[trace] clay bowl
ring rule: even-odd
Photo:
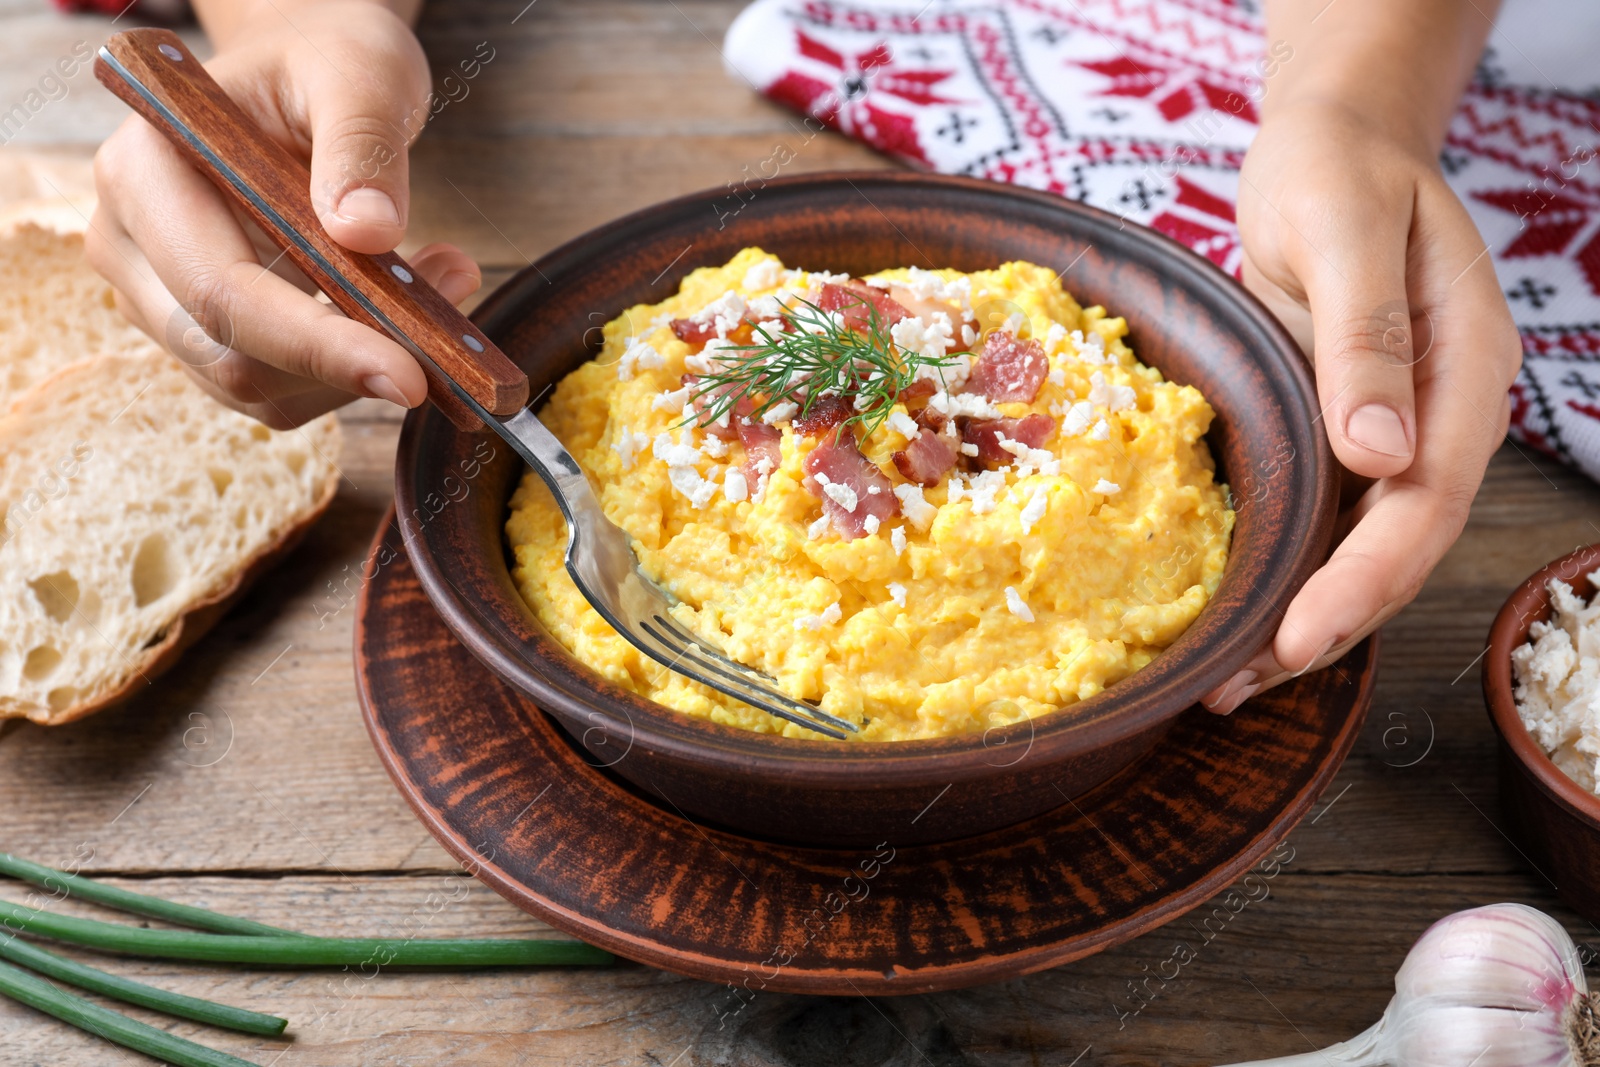
[[[633,304],[663,300],[696,267],[722,264],[745,246],[758,245],[790,264],[861,274],[898,264],[980,270],[1017,258],[1060,268],[1067,286],[1086,305],[1101,303],[1130,319],[1132,345],[1143,361],[1203,391],[1219,413],[1208,440],[1239,507],[1231,558],[1216,596],[1185,635],[1144,670],[1069,710],[975,736],[897,743],[851,743],[771,737],[689,719],[608,683],[558,645],[524,605],[510,578],[503,532],[507,500],[523,468],[497,438],[463,434],[431,406],[408,415],[398,450],[395,495],[404,542],[428,597],[455,635],[494,673],[529,696],[610,772],[686,816],[746,834],[797,843],[836,846],[950,840],[1011,824],[1057,806],[1103,781],[1150,749],[1178,714],[1233,675],[1274,633],[1282,608],[1326,555],[1336,510],[1335,466],[1316,424],[1317,404],[1306,362],[1281,326],[1233,280],[1174,241],[1053,195],[975,180],[904,173],[860,173],[778,179],[741,198],[715,190],[647,208],[568,242],[501,286],[475,313],[476,322],[529,374],[534,396],[595,354],[602,324]]]
[[[1600,544],[1583,547],[1543,567],[1513,592],[1494,619],[1482,667],[1483,689],[1491,721],[1499,738],[1501,797],[1512,828],[1512,839],[1545,877],[1552,881],[1563,901],[1591,921],[1600,922],[1600,800],[1577,784],[1553,763],[1523,726],[1517,712],[1513,692],[1512,650],[1527,642],[1532,625],[1550,618],[1551,604],[1547,586],[1551,579],[1562,579],[1581,597],[1590,598],[1597,592],[1586,575],[1600,566]]]

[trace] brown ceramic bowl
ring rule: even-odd
[[[476,322],[529,374],[534,396],[596,353],[599,326],[635,303],[661,301],[692,268],[724,263],[743,247],[757,244],[789,264],[862,274],[898,264],[978,270],[1019,258],[1058,268],[1084,305],[1101,303],[1130,321],[1132,346],[1144,362],[1204,392],[1219,414],[1207,438],[1240,511],[1230,560],[1217,594],[1188,631],[1150,665],[1096,697],[1065,710],[982,735],[893,743],[846,743],[759,735],[685,717],[608,683],[558,645],[524,605],[509,575],[503,525],[521,465],[498,439],[463,434],[431,406],[409,414],[398,449],[395,496],[406,547],[428,597],[457,637],[488,667],[557,719],[597,764],[685,815],[751,835],[817,845],[867,845],[953,839],[1005,826],[1061,804],[1103,781],[1150,749],[1178,714],[1233,675],[1273,635],[1283,607],[1327,554],[1336,509],[1335,466],[1317,426],[1315,392],[1305,359],[1266,309],[1213,265],[1158,234],[1053,195],[969,179],[880,172],[776,179],[741,199],[719,189],[650,207],[591,232],[552,252],[499,288],[475,313]]]
[[[1528,641],[1532,624],[1550,619],[1551,607],[1547,584],[1557,578],[1569,584],[1578,595],[1589,599],[1597,592],[1586,576],[1600,565],[1600,543],[1576,550],[1536,572],[1509,597],[1493,622],[1481,674],[1490,719],[1499,738],[1501,795],[1516,845],[1546,878],[1552,881],[1562,899],[1590,921],[1600,922],[1600,799],[1586,791],[1557,767],[1523,726],[1515,706],[1511,652]]]

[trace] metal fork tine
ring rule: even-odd
[[[760,695],[763,699],[763,705],[777,703],[794,708],[811,719],[851,733],[858,732],[858,727],[846,720],[833,715],[805,702],[794,700],[781,693],[774,694],[767,686],[758,683],[745,676],[743,680],[749,691]],[[705,670],[714,670],[725,677],[730,673],[722,665],[734,668],[736,672],[744,669],[739,663],[719,654],[696,645],[685,656]],[[701,655],[702,659],[694,660],[692,654],[697,650]]]
[[[639,625],[648,635],[670,651],[679,660],[685,660],[701,670],[740,687],[737,691],[710,678],[699,679],[718,690],[797,724],[844,739],[837,731],[857,732],[856,726],[827,712],[774,691],[750,677],[751,670],[705,647],[703,642],[692,638],[681,647],[675,647],[648,622],[640,621]],[[658,625],[663,621],[659,614],[654,617]]]
[[[702,641],[692,638],[678,646],[670,642],[649,623],[641,621],[638,625],[652,638],[672,653],[675,662],[684,662],[740,688],[733,690],[710,679],[701,679],[722,691],[793,721],[793,715],[805,716],[806,720],[800,724],[815,728],[814,723],[820,721],[838,729],[855,732],[854,725],[806,703],[794,699],[763,684],[752,670],[706,647]],[[662,616],[656,615],[655,620],[659,624]]]
[[[697,652],[723,676],[764,692],[767,688],[756,671],[727,657],[701,639],[690,633],[669,616],[656,614],[651,617],[661,630],[678,637],[681,647],[673,650],[683,658],[691,658]],[[768,698],[807,714],[827,719],[842,727],[851,728],[849,724],[807,704],[777,692]],[[645,629],[660,640],[647,623],[640,623]]]

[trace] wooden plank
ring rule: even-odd
[[[761,995],[719,1027],[726,989],[629,964],[607,969],[443,973],[279,972],[68,954],[165,987],[291,1018],[294,1042],[262,1041],[164,1021],[172,1030],[264,1063],[329,1066],[440,1063],[729,1065],[937,1064],[1029,1065],[1082,1063],[1125,1065],[1181,1062],[1201,1064],[1299,1052],[1346,1038],[1376,1020],[1392,990],[1392,973],[1428,922],[1451,911],[1500,899],[1525,899],[1563,918],[1576,937],[1596,933],[1515,875],[1458,875],[1447,879],[1305,873],[1296,869],[1317,846],[1315,830],[1290,838],[1300,850],[1281,872],[1137,941],[1077,963],[1016,981],[925,997],[864,1000]],[[350,879],[298,876],[290,879],[160,878],[118,884],[330,934],[373,932],[386,924],[430,936],[539,934],[540,928],[474,882],[435,876]],[[112,1060],[95,1041],[0,1002],[7,1063],[103,1063]]]
[[[485,265],[520,268],[554,247],[616,217],[675,196],[745,181],[747,173],[760,174],[765,160],[794,158],[782,169],[766,164],[765,171],[792,174],[839,169],[883,168],[889,164],[868,149],[827,132],[807,142],[795,132],[690,138],[667,136],[608,138],[523,137],[512,140],[442,136],[425,136],[413,153],[412,177],[415,200],[408,240],[423,244],[449,239]],[[494,165],[463,166],[463,160],[492,160]],[[715,218],[708,210],[707,227],[714,226]]]
[[[594,226],[667,198],[758,178],[835,169],[880,169],[891,165],[883,156],[854,142],[804,124],[800,117],[763,99],[726,68],[720,43],[741,2],[639,0],[588,0],[581,4],[500,0],[465,7],[427,7],[418,33],[433,60],[438,109],[412,152],[413,211],[409,242],[454,241],[486,265],[518,267]]]

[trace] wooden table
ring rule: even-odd
[[[1415,602],[1389,626],[1378,697],[1363,740],[1318,808],[1291,836],[1294,860],[1208,943],[1188,919],[1080,963],[1004,984],[933,996],[873,1001],[763,995],[732,1030],[717,1031],[723,988],[630,964],[604,970],[434,975],[252,972],[216,967],[114,961],[114,969],[186,992],[290,1016],[294,1042],[242,1040],[181,1023],[172,1028],[265,1065],[588,1064],[709,1065],[1204,1065],[1308,1050],[1354,1034],[1383,1011],[1396,965],[1425,925],[1453,909],[1511,899],[1551,910],[1581,939],[1597,932],[1565,909],[1505,835],[1476,663],[1493,613],[1512,587],[1549,558],[1600,537],[1600,494],[1589,481],[1507,444],[1496,456],[1465,533]],[[377,762],[358,716],[351,671],[352,597],[370,537],[388,502],[398,421],[392,409],[365,401],[347,409],[346,481],[330,513],[282,569],[261,585],[179,667],[123,709],[56,730],[14,724],[0,733],[0,847],[160,894],[319,933],[515,934],[543,927],[462,874],[410,814]],[[757,99],[724,72],[717,47],[737,0],[511,0],[431,6],[420,32],[440,75],[486,40],[495,53],[464,99],[448,104],[416,148],[413,241],[455,240],[488,266],[488,287],[554,245],[621,213],[682,192],[735,181],[780,143],[797,143],[793,117]],[[0,1005],[0,1065],[147,1062],[7,1002]],[[12,0],[0,13],[31,28],[0,47],[51,55],[77,37],[104,38],[105,21],[48,22]],[[885,165],[877,156],[830,135],[799,149],[791,171]],[[84,121],[61,119],[59,142],[99,137],[118,112],[91,101],[98,88],[79,79]],[[1181,938],[1198,954],[1168,983],[1152,977]]]

